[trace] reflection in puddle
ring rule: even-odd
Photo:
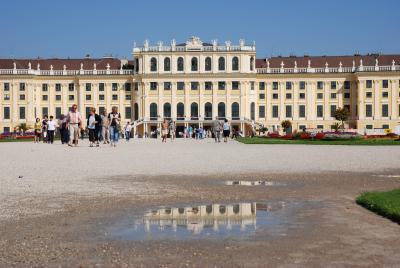
[[[380,177],[395,178],[400,178],[400,175],[372,175],[376,177]]]
[[[119,224],[112,227],[111,233],[114,238],[126,240],[140,240],[155,239],[178,238],[176,239],[215,237],[248,236],[253,234],[257,231],[264,228],[281,229],[281,225],[290,214],[290,209],[284,202],[266,203],[253,203],[241,203],[225,205],[223,204],[215,204],[185,207],[165,207],[148,211],[141,217],[136,218],[134,217],[120,221]]]
[[[225,185],[231,185],[250,186],[282,186],[286,184],[280,182],[266,181],[251,181],[239,180],[237,181],[225,181]]]

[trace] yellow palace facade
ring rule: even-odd
[[[291,120],[294,129],[308,128],[330,130],[335,121],[333,114],[338,107],[346,107],[351,114],[347,127],[357,129],[394,128],[400,124],[400,55],[377,55],[277,57],[256,59],[256,44],[246,44],[243,39],[236,45],[228,41],[223,44],[213,41],[209,43],[203,42],[196,36],[183,43],[177,43],[173,39],[167,46],[161,42],[151,46],[147,40],[141,47],[133,46],[133,61],[110,58],[93,59],[88,57],[80,59],[0,59],[0,132],[9,132],[23,122],[32,127],[35,118],[50,115],[57,117],[68,112],[69,108],[76,103],[80,112],[86,117],[90,107],[95,107],[99,112],[110,111],[112,106],[117,106],[124,122],[134,122],[139,134],[143,135],[159,127],[163,118],[174,119],[179,129],[190,125],[210,127],[212,118],[228,118],[234,127],[246,132],[254,124],[263,125],[270,130],[280,130],[280,123],[284,120]]]

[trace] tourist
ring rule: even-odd
[[[109,125],[110,137],[110,141],[111,141],[110,145],[116,147],[117,143],[118,143],[119,137],[120,128],[121,115],[119,114],[116,106],[113,106],[112,108],[112,112],[108,114]]]
[[[101,116],[102,124],[101,122],[102,130],[102,136],[104,140],[104,144],[106,144],[110,143],[109,138],[109,120],[106,111],[104,110]]]
[[[129,141],[131,136],[132,126],[129,121],[128,121],[124,129],[125,134],[125,138],[128,143]]]
[[[67,133],[68,133],[66,121],[66,116],[62,114],[61,116],[60,114],[60,118],[58,122],[60,137],[62,145],[63,144],[68,143],[68,137]]]
[[[77,106],[75,103],[71,108],[70,112],[68,113],[66,121],[68,130],[69,130],[69,137],[68,146],[72,147],[72,142],[76,147],[78,143],[79,133],[79,128],[81,124],[82,121],[80,113],[77,110]]]
[[[193,127],[191,126],[189,126],[188,131],[188,135],[191,140],[193,133]]]
[[[42,127],[42,125],[40,121],[40,118],[36,118],[36,121],[34,125],[34,132],[35,136],[34,139],[34,143],[39,143],[41,139]]]
[[[99,148],[99,138],[98,129],[96,126],[101,124],[101,118],[97,113],[96,115],[96,110],[93,106],[91,109],[90,107],[90,112],[88,117],[87,120],[87,126],[89,133],[89,139],[90,145],[88,146],[93,147],[95,143],[97,148],[98,146]]]
[[[42,121],[42,127],[41,125],[43,138],[43,143],[47,143],[47,130],[48,116],[46,115],[44,115],[44,117]]]
[[[224,141],[225,143],[228,142],[228,139],[230,135],[230,125],[227,119],[225,119],[224,122],[223,127],[223,131]]]
[[[175,138],[176,128],[175,122],[172,120],[170,120],[169,123],[169,132],[171,140],[172,142]]]
[[[52,144],[53,144],[54,140],[54,135],[56,128],[57,124],[53,116],[50,116],[50,120],[47,123],[47,143]]]
[[[221,134],[221,123],[218,119],[218,118],[217,116],[213,122],[213,131],[215,142],[220,142]]]
[[[162,138],[162,142],[166,142],[168,134],[169,124],[167,120],[167,119],[164,118],[163,122],[161,126],[162,128],[161,132]]]

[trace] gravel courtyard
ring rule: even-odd
[[[164,144],[159,140],[122,140],[116,149],[103,144],[100,148],[89,148],[87,142],[82,142],[78,148],[69,148],[60,144],[0,143],[0,267],[154,267],[263,267],[324,266],[329,267],[352,266],[374,267],[379,266],[397,266],[400,262],[400,226],[355,205],[354,198],[365,190],[384,190],[400,187],[400,150],[394,146],[247,145],[232,141],[227,144],[216,144],[211,140],[178,140]],[[225,237],[221,239],[163,239],[136,241],[114,239],[109,234],[109,229],[129,214],[141,214],[145,211],[164,206],[189,206],[198,204],[248,202],[271,202],[300,203],[302,208],[290,214],[273,235],[269,230],[257,231],[256,236],[242,237]],[[223,185],[225,180],[269,180],[281,183],[283,187],[248,187]]]

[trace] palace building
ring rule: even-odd
[[[143,46],[132,48],[133,60],[124,60],[108,57],[97,59],[88,57],[80,59],[0,59],[0,132],[9,132],[23,122],[32,127],[36,117],[41,118],[45,115],[59,116],[67,113],[72,104],[78,104],[78,109],[85,118],[90,107],[95,107],[99,112],[110,111],[112,106],[117,106],[124,121],[133,121],[141,137],[159,127],[164,117],[176,120],[178,130],[191,125],[209,127],[215,117],[229,119],[234,127],[247,133],[252,125],[263,125],[270,130],[279,130],[282,120],[291,120],[294,129],[313,128],[330,130],[335,123],[334,112],[339,107],[346,107],[351,114],[347,127],[359,129],[393,128],[400,124],[400,55],[384,55],[376,54],[345,56],[317,56],[256,58],[256,44],[246,44],[243,39],[236,45],[228,41],[223,44],[213,41],[209,43],[203,42],[196,36],[183,43],[172,42],[166,46],[161,42],[153,46],[146,40]]]

